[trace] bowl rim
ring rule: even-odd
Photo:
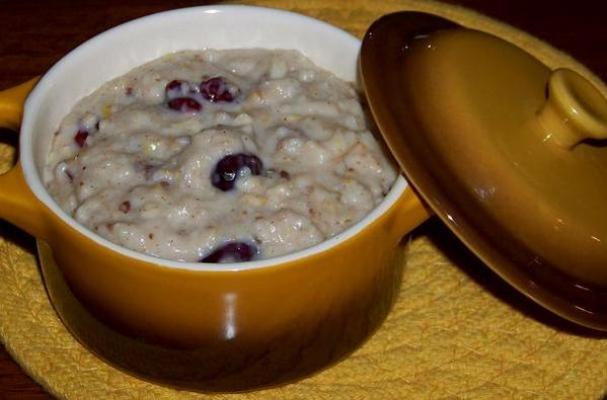
[[[139,25],[154,23],[155,20],[169,16],[185,15],[194,11],[209,14],[241,12],[250,13],[258,13],[267,17],[286,19],[296,19],[317,29],[325,30],[329,34],[342,36],[343,40],[348,41],[360,48],[361,41],[349,33],[329,23],[301,14],[285,10],[257,6],[235,5],[211,5],[180,8],[151,14],[122,23],[100,33],[85,41],[67,53],[44,74],[25,102],[20,135],[20,156],[25,180],[35,197],[63,222],[96,244],[122,255],[151,265],[173,269],[203,272],[232,272],[263,269],[287,264],[322,253],[355,236],[389,210],[401,196],[409,185],[402,175],[398,175],[389,192],[379,204],[362,219],[342,232],[315,245],[283,255],[266,259],[244,262],[218,263],[186,262],[166,259],[138,252],[111,242],[78,222],[64,211],[50,195],[43,184],[34,162],[33,145],[33,125],[36,115],[30,110],[39,108],[44,93],[53,89],[53,78],[68,60],[76,57],[85,50],[111,37]]]

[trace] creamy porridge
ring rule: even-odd
[[[315,66],[297,51],[255,50],[187,51],[168,55],[137,68],[105,85],[79,102],[63,120],[55,137],[47,160],[45,182],[50,193],[64,210],[85,226],[119,245],[166,259],[211,262],[242,261],[278,256],[311,246],[339,233],[360,220],[382,200],[396,178],[395,169],[369,130],[355,90],[352,85]]]

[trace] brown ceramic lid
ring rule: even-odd
[[[520,48],[491,35],[461,27],[444,19],[423,13],[403,12],[385,16],[374,23],[366,34],[361,53],[361,75],[372,113],[385,139],[408,179],[428,205],[485,263],[512,285],[547,308],[568,319],[590,327],[607,330],[607,140],[607,102],[600,92],[576,72],[564,69],[553,71]]]

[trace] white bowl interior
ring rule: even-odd
[[[41,80],[27,100],[21,131],[21,160],[26,180],[38,198],[69,224],[101,244],[127,255],[165,266],[203,270],[237,270],[261,267],[305,256],[329,247],[361,230],[364,226],[389,208],[407,186],[404,179],[400,178],[382,204],[363,220],[343,233],[314,247],[282,257],[252,262],[218,266],[209,264],[172,262],[140,254],[113,244],[78,224],[51,199],[41,182],[44,164],[53,134],[64,117],[78,101],[108,81],[124,74],[133,68],[168,53],[189,49],[220,48],[252,48],[297,49],[321,67],[331,71],[341,78],[355,82],[360,41],[351,35],[326,23],[294,13],[267,8],[243,6],[210,6],[181,9],[147,16],[110,29],[79,46],[58,62]]]

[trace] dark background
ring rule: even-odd
[[[203,1],[121,0],[91,1],[50,1],[0,0],[0,90],[9,87],[43,73],[72,48],[98,33],[125,21],[151,13],[175,8],[212,3]],[[442,0],[447,3],[465,6],[520,28],[571,54],[604,80],[607,80],[607,0]],[[0,345],[0,400],[8,399],[51,399],[44,391],[23,372]],[[419,233],[423,234],[447,236],[446,241],[457,241],[436,222],[421,226]]]

